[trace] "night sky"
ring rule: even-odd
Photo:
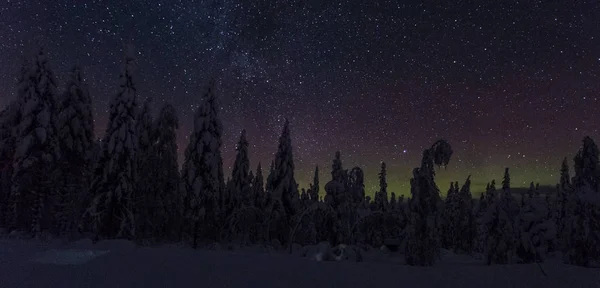
[[[16,81],[22,57],[40,45],[44,45],[61,86],[72,65],[81,64],[94,102],[97,135],[102,136],[107,121],[109,100],[116,94],[124,43],[132,42],[139,52],[138,89],[142,97],[152,97],[156,111],[165,102],[173,102],[180,115],[179,143],[181,160],[193,122],[192,117],[210,77],[217,77],[224,126],[223,153],[225,169],[228,174],[235,157],[235,144],[242,129],[247,129],[252,169],[261,161],[266,174],[274,154],[285,117],[290,118],[297,179],[302,187],[307,187],[315,165],[321,166],[321,184],[330,179],[331,158],[340,149],[345,169],[358,165],[366,171],[368,195],[376,190],[380,161],[387,161],[389,191],[407,195],[412,168],[420,165],[422,150],[443,136],[456,151],[447,170],[438,174],[437,183],[445,193],[450,180],[462,182],[471,173],[476,191],[480,191],[488,180],[501,178],[504,167],[511,167],[513,186],[527,186],[530,181],[555,185],[562,157],[572,158],[586,134],[600,142],[600,4],[596,1],[447,1],[357,1],[288,0],[278,1],[253,0],[187,1],[183,0],[111,1],[33,1],[1,0],[0,5],[0,109],[15,97]]]

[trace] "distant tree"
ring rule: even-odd
[[[350,197],[355,204],[361,203],[365,201],[365,193],[364,174],[363,170],[359,167],[355,167],[348,173],[348,181]]]
[[[119,238],[132,239],[135,235],[134,199],[137,180],[137,162],[138,144],[135,124],[137,115],[137,89],[134,79],[136,64],[134,49],[130,46],[126,49],[124,65],[119,80],[120,91],[113,98],[110,106],[108,126],[104,137],[102,153],[95,171],[90,190],[90,194],[93,199],[90,206],[84,214],[84,224],[99,238]]]
[[[63,95],[58,116],[58,138],[62,154],[61,164],[62,177],[60,184],[63,188],[59,190],[57,206],[57,225],[56,229],[58,233],[73,232],[76,224],[83,211],[83,200],[85,196],[84,191],[88,188],[93,167],[91,163],[95,139],[94,128],[94,122],[92,114],[91,99],[87,86],[84,82],[81,70],[75,66],[71,71],[69,80]]]
[[[13,163],[11,195],[9,197],[9,219],[12,229],[28,231],[35,235],[46,229],[51,228],[57,195],[55,191],[59,188],[54,185],[60,177],[60,172],[57,165],[61,155],[56,129],[57,119],[57,112],[59,104],[56,81],[53,73],[48,64],[44,50],[40,49],[32,62],[25,64],[19,79],[18,106],[18,121],[14,129],[15,143],[15,152],[13,156]]]
[[[536,191],[534,182],[532,182],[534,181],[530,182],[530,186],[528,190],[528,196],[533,197],[535,193],[535,191]]]
[[[180,186],[185,196],[185,213],[186,223],[184,227],[189,227],[188,234],[191,238],[192,246],[197,247],[199,240],[212,241],[218,241],[223,214],[223,197],[225,186],[221,153],[222,137],[223,128],[219,116],[219,107],[218,100],[214,91],[214,82],[211,82],[195,115],[194,124],[194,129],[189,137],[190,141],[186,149],[182,172],[182,182]]]
[[[312,203],[318,202],[319,198],[319,167],[317,166],[316,165],[313,179],[313,183],[310,184],[309,193],[309,197]]]
[[[440,199],[439,190],[434,181],[435,172],[434,165],[445,166],[448,164],[453,153],[451,146],[445,140],[439,140],[423,152],[421,167],[413,169],[413,177],[410,182],[411,184],[410,218],[408,234],[408,240],[405,253],[406,263],[410,265],[427,266],[433,266],[439,255],[440,244],[438,207],[440,206]]]
[[[382,211],[386,211],[388,205],[387,184],[386,176],[387,176],[386,166],[385,162],[381,162],[381,169],[379,175],[378,173],[379,181],[379,186],[380,186],[379,190],[375,195],[375,201],[377,209],[377,210]]]
[[[508,192],[510,191],[510,179],[509,168],[505,168],[505,170],[502,183],[502,189],[503,191]]]
[[[332,170],[331,174],[332,176],[332,180],[340,181],[343,177],[344,172],[342,167],[342,163],[340,157],[340,151],[336,151],[334,160],[332,166]]]
[[[396,194],[393,192],[391,192],[390,200],[389,203],[389,207],[391,211],[395,211],[397,207]]]
[[[570,190],[570,186],[571,186],[570,182],[569,169],[568,164],[566,156],[563,160],[560,171],[560,187],[562,191],[566,191]]]

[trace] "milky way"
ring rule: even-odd
[[[93,96],[97,135],[104,132],[109,101],[116,91],[124,43],[133,43],[139,52],[138,86],[142,97],[152,97],[155,110],[165,102],[174,103],[180,115],[179,146],[184,150],[192,124],[192,116],[209,78],[216,77],[223,108],[225,170],[233,164],[235,144],[241,130],[247,129],[253,168],[260,160],[267,168],[276,150],[277,140],[286,116],[291,122],[297,180],[306,188],[315,165],[321,166],[321,184],[330,179],[331,160],[336,150],[341,150],[345,168],[358,165],[366,171],[368,194],[376,190],[379,161],[387,162],[390,190],[406,195],[412,167],[419,166],[422,150],[439,138],[445,138],[452,144],[455,153],[447,170],[439,173],[437,180],[443,191],[451,180],[462,181],[471,173],[477,191],[488,181],[502,176],[503,167],[511,167],[513,186],[527,186],[530,181],[551,185],[557,182],[560,163],[564,157],[572,157],[587,134],[600,141],[600,8],[597,1],[558,1],[548,4],[541,1],[523,1],[517,4],[505,1],[420,1],[323,1],[319,0],[247,1],[238,0],[208,1],[26,1],[4,0],[0,8],[0,108],[15,97],[17,77],[22,57],[39,45],[44,45],[61,84],[71,66],[82,65]]]

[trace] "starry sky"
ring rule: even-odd
[[[412,168],[419,165],[422,151],[440,137],[448,139],[455,152],[448,168],[438,173],[437,183],[445,193],[450,181],[462,181],[471,173],[475,191],[481,191],[488,180],[501,178],[504,167],[511,167],[513,186],[527,186],[530,181],[551,185],[557,182],[560,163],[565,156],[572,158],[586,134],[600,142],[600,4],[596,1],[406,1],[236,0],[204,1],[178,0],[114,1],[41,1],[1,0],[0,5],[0,109],[15,97],[16,81],[22,57],[39,45],[44,45],[60,84],[64,84],[69,69],[76,64],[82,66],[93,99],[97,134],[102,135],[107,121],[109,100],[116,94],[124,43],[133,43],[139,52],[138,89],[140,96],[152,98],[155,112],[165,102],[173,103],[180,114],[179,144],[181,158],[193,123],[192,117],[210,77],[217,78],[224,127],[223,154],[226,173],[231,169],[235,156],[235,144],[242,129],[247,129],[252,167],[260,160],[266,170],[274,155],[284,119],[290,118],[297,179],[302,187],[307,187],[315,165],[321,166],[321,184],[330,179],[331,160],[336,150],[340,150],[345,168],[357,165],[365,169],[368,195],[377,190],[380,161],[385,161],[388,167],[389,191],[407,195]]]

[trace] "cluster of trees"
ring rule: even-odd
[[[327,241],[333,245],[382,246],[387,239],[401,239],[407,264],[427,266],[435,264],[442,248],[464,253],[481,253],[489,264],[542,261],[547,252],[563,251],[567,262],[590,267],[600,258],[600,170],[597,145],[587,136],[574,159],[575,176],[570,178],[567,160],[563,162],[560,181],[555,192],[542,197],[534,184],[526,195],[512,195],[510,185],[510,175],[507,167],[500,190],[493,180],[477,201],[472,198],[469,176],[461,187],[458,182],[452,183],[444,200],[435,181],[435,167],[447,166],[453,153],[451,145],[441,139],[424,151],[420,166],[413,170],[410,199],[388,195],[386,165],[382,162],[379,177],[380,187],[373,199],[365,195],[364,174],[361,168],[343,169],[340,152],[336,152],[331,168],[331,180],[324,185],[324,197],[320,197],[319,167],[315,168],[314,180],[307,189],[300,189],[294,178],[294,163],[289,123],[285,121],[276,154],[265,180],[260,162],[255,171],[251,171],[246,131],[241,132],[231,176],[225,179],[221,154],[223,128],[219,116],[219,102],[211,82],[194,116],[194,123],[182,168],[178,166],[176,135],[178,119],[174,108],[169,103],[162,107],[156,119],[152,115],[148,99],[140,104],[135,78],[135,53],[128,49],[120,76],[118,91],[110,103],[109,121],[103,139],[95,140],[90,97],[79,68],[74,68],[64,89],[60,92],[43,50],[23,66],[19,79],[18,98],[0,113],[0,228],[10,232],[19,232],[37,236],[43,233],[73,237],[84,235],[96,240],[122,238],[145,244],[182,241],[194,247],[215,242],[237,243],[241,245],[267,244],[278,246],[297,244],[306,245]]]

